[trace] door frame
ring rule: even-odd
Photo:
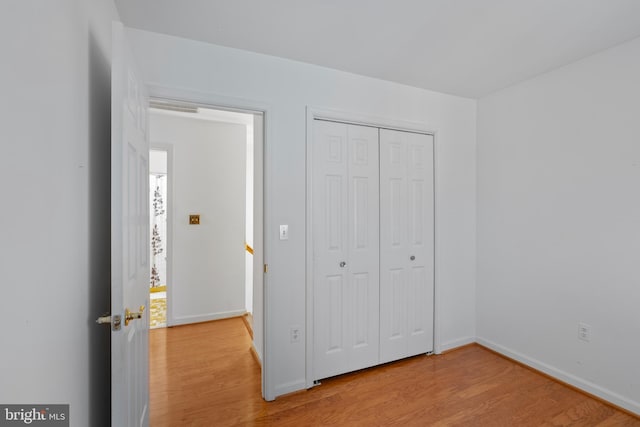
[[[267,225],[272,217],[271,196],[272,192],[271,165],[273,164],[271,143],[273,139],[273,107],[265,102],[229,97],[213,93],[198,92],[152,84],[147,84],[148,92],[151,99],[167,101],[179,104],[248,113],[262,113],[263,121],[262,161],[263,171],[263,238],[262,251],[264,264],[269,265],[269,254],[272,253],[274,241],[273,236],[267,232]],[[274,334],[272,324],[271,305],[272,298],[268,281],[268,275],[265,271],[263,275],[263,310],[262,349],[256,349],[261,357],[261,383],[262,397],[268,401],[275,400],[276,394],[273,379],[273,366],[270,345],[273,341]],[[254,246],[255,251],[260,249]]]
[[[306,249],[306,288],[306,368],[305,379],[306,389],[315,386],[313,378],[314,318],[313,305],[313,235],[312,228],[313,220],[312,211],[313,203],[312,199],[313,181],[313,124],[316,119],[331,121],[347,124],[366,126],[431,135],[434,139],[433,149],[434,197],[434,315],[433,347],[435,354],[441,354],[439,310],[440,304],[439,275],[439,252],[438,213],[438,136],[436,131],[425,122],[412,122],[386,117],[321,108],[307,105],[306,110]]]

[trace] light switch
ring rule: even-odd
[[[279,237],[280,235],[280,240],[288,240],[289,236],[288,225],[280,225],[280,230]]]

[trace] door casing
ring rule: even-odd
[[[271,192],[270,164],[273,164],[270,143],[273,139],[272,132],[272,114],[273,108],[269,105],[258,101],[226,97],[214,94],[197,92],[166,87],[158,85],[147,84],[150,98],[192,106],[243,112],[244,113],[262,113],[263,124],[262,153],[263,211],[262,248],[258,246],[258,238],[254,243],[254,250],[257,252],[262,249],[263,263],[268,264],[269,257],[274,243],[266,231],[266,224],[270,224],[271,212],[270,198]],[[270,305],[271,298],[268,283],[269,276],[266,272],[263,276],[263,307],[262,349],[258,349],[262,357],[261,381],[262,387],[262,397],[268,401],[275,400],[276,395],[273,379],[273,367],[271,361],[274,360],[270,353],[269,345],[273,340],[273,336]],[[259,273],[254,268],[254,274]],[[254,213],[258,210],[254,207]]]

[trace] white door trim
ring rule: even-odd
[[[262,113],[264,126],[263,145],[263,206],[263,244],[264,264],[269,264],[269,254],[272,253],[275,237],[266,230],[271,229],[266,225],[271,223],[272,211],[271,203],[272,187],[271,166],[273,162],[273,151],[271,145],[273,139],[274,108],[269,104],[259,101],[229,97],[211,93],[196,92],[183,89],[173,88],[148,83],[147,87],[151,98],[158,99],[196,106],[248,113]],[[262,356],[262,395],[265,400],[270,401],[275,400],[276,394],[273,378],[273,357],[270,345],[274,342],[274,335],[271,306],[273,306],[270,286],[268,282],[268,274],[264,274],[263,279],[264,294],[263,301],[263,347],[261,352]]]
[[[317,119],[394,130],[428,134],[434,137],[434,216],[434,340],[433,347],[436,354],[441,353],[440,342],[440,326],[439,317],[440,295],[438,273],[439,275],[439,258],[438,207],[438,138],[437,131],[429,127],[427,123],[412,122],[391,118],[329,109],[311,106],[306,106],[306,113],[306,257],[306,329],[305,333],[306,339],[306,388],[314,387],[313,374],[313,355],[314,331],[313,294],[313,263],[312,202],[313,151],[311,145],[313,141],[313,121]]]

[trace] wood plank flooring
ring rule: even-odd
[[[439,356],[420,356],[374,368],[325,380],[320,387],[277,398],[275,402],[263,402],[260,393],[260,369],[250,352],[250,339],[242,319],[235,318],[199,324],[150,331],[150,391],[151,427],[175,426],[250,426],[254,425],[289,426],[333,425],[338,426],[428,426],[640,426],[640,420],[503,358],[477,345],[468,346]]]

